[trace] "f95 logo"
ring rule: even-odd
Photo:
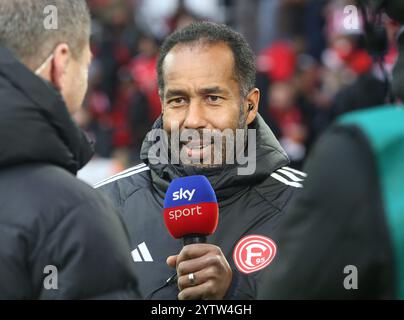
[[[237,268],[241,272],[248,274],[262,269],[266,267],[271,263],[274,258],[276,254],[277,248],[275,242],[271,239],[263,236],[257,235],[251,235],[243,238],[236,244],[233,254],[233,259]]]

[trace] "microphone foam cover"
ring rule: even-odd
[[[171,182],[165,196],[164,205],[164,221],[169,232],[174,238],[178,239],[188,235],[203,235],[205,236],[213,234],[216,229],[218,222],[218,205],[215,193],[208,179],[204,176],[190,176],[175,179]]]

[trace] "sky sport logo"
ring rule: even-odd
[[[203,206],[202,206],[197,205],[189,208],[185,208],[173,210],[169,211],[169,219],[171,220],[175,219],[176,221],[182,217],[195,216],[199,216],[203,214]]]
[[[183,188],[180,188],[180,190],[173,193],[173,201],[175,201],[185,199],[189,201],[191,201],[194,194],[196,190],[197,189],[189,190],[185,190],[184,192]]]
[[[258,271],[268,266],[272,261],[276,255],[277,249],[275,242],[271,239],[263,236],[257,235],[250,235],[243,238],[239,241],[235,247],[233,254],[233,259],[239,271],[243,273],[247,274]]]
[[[202,215],[202,206],[197,205],[193,207],[188,207],[170,211],[169,214],[169,218],[170,220],[174,219],[177,220],[181,218],[182,216],[185,217],[197,215]],[[173,192],[172,197],[173,195],[173,201],[183,200],[184,199],[190,202],[192,199],[196,191],[196,189],[189,190],[187,189],[180,188],[180,190]]]

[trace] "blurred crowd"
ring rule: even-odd
[[[397,54],[395,38],[400,26],[383,15],[382,22],[388,29],[389,49],[383,60],[374,58],[366,51],[363,30],[363,19],[359,19],[359,28],[347,28],[345,23],[347,16],[343,9],[348,5],[355,4],[355,0],[162,0],[88,0],[93,18],[92,51],[94,55],[94,61],[91,68],[89,90],[84,109],[76,115],[76,120],[96,141],[96,158],[80,173],[81,177],[91,183],[96,182],[139,162],[139,152],[143,138],[162,110],[158,96],[156,67],[159,46],[168,34],[194,21],[208,20],[227,24],[244,35],[257,55],[257,86],[261,92],[259,111],[278,138],[290,157],[294,167],[299,168],[317,137],[332,123],[335,117],[345,112],[385,103],[387,94],[385,78],[390,76]]]

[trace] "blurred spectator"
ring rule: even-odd
[[[157,67],[158,52],[159,48],[156,40],[151,37],[144,36],[139,39],[138,48],[138,54],[131,62],[129,67],[134,81],[139,89],[147,98],[150,109],[147,119],[143,119],[148,123],[153,122],[160,115],[161,111],[160,99],[158,94],[157,77],[156,67]]]
[[[307,54],[308,54],[318,61],[320,61],[322,53],[325,49],[327,45],[325,32],[324,32],[326,24],[325,10],[328,0],[309,0],[305,12],[305,35],[307,43],[306,44]]]
[[[282,37],[294,40],[300,39],[304,38],[305,34],[305,10],[307,6],[308,0],[281,0],[281,4],[280,11],[281,19],[279,19],[279,32]]]
[[[182,1],[179,1],[177,9],[175,13],[171,17],[167,19],[167,24],[169,29],[169,33],[173,33],[176,29],[180,29],[200,19],[198,16],[193,13],[186,7],[185,2],[185,1],[180,0]]]
[[[258,8],[258,0],[247,1],[239,0],[234,0],[234,13],[235,17],[234,21],[235,25],[234,26],[237,31],[243,34],[253,50],[257,51],[257,41],[258,36],[257,32],[258,26],[257,20]]]
[[[77,121],[81,127],[85,129],[93,138],[96,142],[95,147],[96,154],[103,157],[109,157],[113,151],[112,138],[112,129],[109,123],[108,116],[112,108],[111,101],[106,92],[102,89],[103,77],[104,77],[102,67],[97,61],[93,63],[90,74],[90,81],[89,90],[87,98],[87,109],[83,109],[82,112],[76,115]]]
[[[217,22],[224,22],[225,14],[224,7],[219,0],[167,0],[163,1],[159,0],[136,0],[136,9],[135,18],[142,27],[144,31],[150,33],[155,37],[160,40],[164,38],[176,28],[177,24],[181,25],[194,18],[198,17],[205,20],[211,20]]]
[[[279,36],[278,31],[278,22],[279,14],[280,0],[259,0],[258,7],[258,33],[257,46],[259,51],[262,50],[277,40]]]
[[[291,79],[294,75],[296,68],[296,53],[294,48],[292,44],[286,41],[277,41],[267,48],[262,51],[258,57],[257,62],[257,70],[260,72],[267,73],[268,78],[272,81],[287,81]]]
[[[333,106],[333,97],[328,94],[326,90],[324,90],[323,79],[325,71],[324,67],[317,61],[309,55],[301,55],[299,58],[296,78],[295,82],[297,87],[297,103],[300,109],[307,127],[307,131],[306,148],[309,149],[318,136],[327,128],[331,121],[331,110]]]
[[[336,95],[335,102],[335,106],[333,112],[333,118],[347,112],[371,107],[372,106],[376,107],[388,103],[389,91],[389,86],[386,80],[391,78],[393,67],[397,58],[398,52],[396,44],[396,38],[400,25],[396,23],[386,16],[383,16],[387,32],[389,47],[387,53],[382,60],[376,58],[378,63],[371,65],[363,70],[365,72],[357,72],[359,76],[352,84],[345,87]],[[361,62],[357,61],[356,65],[359,66]],[[363,61],[361,65],[365,65]],[[365,54],[363,54],[362,59],[363,59]]]
[[[279,141],[289,156],[292,163],[296,166],[300,166],[304,159],[306,153],[305,142],[307,135],[306,127],[303,121],[303,116],[297,104],[296,97],[296,92],[294,87],[291,83],[285,82],[278,82],[272,84],[269,89],[269,113],[271,118],[275,121],[281,132],[281,135]]]
[[[129,109],[131,108],[133,99],[136,93],[136,88],[133,84],[132,78],[129,73],[126,69],[122,68],[119,72],[118,81],[118,85],[114,102],[111,113],[109,114],[109,118],[111,125],[113,128],[113,144],[114,148],[125,148],[130,146],[132,142],[131,137],[130,125],[129,121]]]

